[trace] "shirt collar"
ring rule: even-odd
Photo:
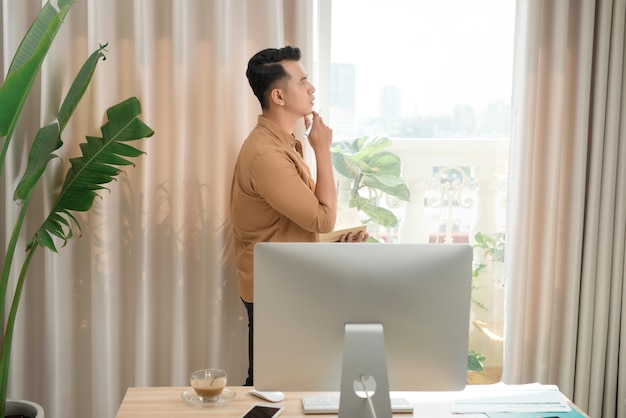
[[[295,149],[302,156],[302,146],[300,141],[296,139],[294,135],[286,132],[270,119],[262,115],[258,115],[258,125],[268,130],[269,131],[284,144]]]
[[[262,115],[258,115],[258,124],[263,127],[267,129],[275,135],[279,139],[283,142],[290,144],[294,139],[293,134],[286,132],[270,119]]]

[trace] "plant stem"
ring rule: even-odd
[[[0,173],[4,172],[3,171],[4,165],[6,158],[6,156],[11,138],[12,137],[15,126],[14,122],[9,128],[7,135],[5,136],[1,151],[0,152]]]
[[[30,263],[35,252],[39,245],[34,244],[28,252],[21,269],[13,299],[10,312],[7,321],[0,357],[0,417],[5,416],[6,404],[6,400],[8,381],[8,371],[9,367],[12,341],[14,328],[20,299],[25,279]]]
[[[13,297],[10,313],[6,323],[4,336],[0,353],[0,417],[4,417],[6,408],[6,400],[8,381],[8,372],[14,325],[22,289],[30,261],[38,245],[34,244],[28,252],[23,264]],[[32,189],[23,202],[8,245],[0,279],[0,312],[4,312],[5,302],[12,262],[22,226],[32,195]]]
[[[7,249],[1,276],[0,277],[0,313],[4,311],[5,302],[9,279],[10,272],[17,243],[20,235],[20,233],[31,198],[32,194],[32,189],[24,201],[22,201],[20,212],[14,226],[10,240]]]
[[[355,198],[359,196],[359,189],[362,187],[361,184],[363,178],[363,174],[359,173],[357,177],[355,178],[351,194],[352,194],[352,198]]]

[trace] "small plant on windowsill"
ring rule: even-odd
[[[491,262],[492,273],[496,281],[503,284],[503,270],[505,254],[506,240],[506,232],[497,232],[489,235],[479,232],[475,234],[474,248],[481,248],[484,252],[484,260]],[[477,287],[476,280],[487,264],[480,262],[474,262],[472,272],[472,304],[486,311],[489,309],[474,298],[474,291]],[[468,354],[468,371],[484,371],[483,363],[486,357],[480,354],[470,350]]]
[[[506,239],[506,233],[502,232],[497,232],[490,235],[484,234],[478,231],[475,235],[475,242],[474,247],[483,249],[485,257],[493,262],[504,262]]]
[[[472,350],[468,351],[467,370],[473,372],[483,372],[484,370],[483,362],[487,359],[485,356]],[[487,311],[488,309],[485,305],[476,299],[473,291],[477,289],[476,280],[482,269],[487,266],[484,264],[476,264],[474,263],[472,271],[471,290],[471,303],[480,309]]]
[[[487,359],[484,355],[477,353],[471,349],[468,353],[468,358],[467,371],[482,372],[484,371],[484,367],[483,362]]]
[[[474,247],[484,250],[484,254],[485,260],[491,261],[491,267],[493,279],[499,284],[504,285],[504,266],[506,242],[506,232],[497,232],[489,235],[479,232],[475,234],[475,242]]]

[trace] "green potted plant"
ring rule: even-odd
[[[468,355],[467,371],[472,372],[481,372],[485,371],[483,363],[487,358],[483,355],[478,353],[472,350],[469,350]]]
[[[486,234],[479,232],[477,232],[474,237],[475,240],[474,247],[479,248],[483,250],[485,259],[491,262],[492,275],[495,281],[501,284],[504,284],[504,264],[506,244],[506,232],[498,232],[491,234]]]
[[[71,166],[67,172],[60,188],[56,191],[50,212],[33,236],[27,241],[25,258],[21,266],[13,266],[14,255],[33,192],[47,166],[48,162],[57,157],[54,152],[62,146],[61,134],[88,86],[98,63],[104,56],[104,46],[100,46],[86,61],[73,82],[59,109],[56,120],[40,128],[33,141],[23,175],[14,192],[14,199],[20,210],[6,248],[6,253],[1,265],[0,288],[0,312],[5,312],[5,304],[10,305],[9,313],[3,324],[3,333],[0,357],[0,416],[7,414],[7,388],[11,349],[16,317],[22,290],[33,255],[40,246],[57,253],[57,241],[65,245],[81,227],[72,212],[89,210],[98,191],[122,171],[118,166],[133,165],[128,159],[140,156],[142,152],[131,146],[127,142],[152,136],[154,132],[139,119],[140,105],[138,100],[132,97],[108,109],[106,113],[108,120],[101,128],[101,137],[87,136],[87,141],[80,146],[83,155],[70,159]],[[47,2],[40,11],[16,52],[0,91],[0,139],[4,138],[0,158],[0,174],[3,169],[9,145],[26,98],[55,37],[74,0],[59,0],[57,7]],[[16,282],[12,285],[10,278],[17,276]]]
[[[385,149],[393,144],[389,138],[382,136],[370,137],[364,136],[353,140],[334,143],[331,149],[333,166],[339,175],[350,182],[349,207],[358,209],[360,213],[364,216],[363,223],[366,224],[370,222],[385,227],[396,227],[398,220],[393,212],[379,204],[380,200],[384,194],[406,201],[410,200],[410,193],[405,181],[401,176],[401,160],[397,155]]]
[[[489,235],[478,232],[474,236],[475,242],[474,247],[483,249],[485,257],[494,262],[504,262],[506,242],[506,233],[502,232],[497,232]]]
[[[473,247],[483,250],[484,261],[490,261],[491,267],[492,275],[497,282],[503,283],[503,275],[506,240],[506,233],[500,232],[489,234],[479,232],[475,234]],[[468,355],[468,371],[484,371],[482,363],[486,358],[480,354],[472,351]],[[476,261],[473,266],[472,275],[472,290],[477,289],[476,280],[481,273],[487,266],[484,262]],[[472,303],[481,309],[488,310],[488,308],[476,300],[472,297]]]

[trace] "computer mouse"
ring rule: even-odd
[[[279,402],[283,400],[284,400],[285,396],[283,392],[277,391],[259,391],[255,389],[253,389],[249,391],[250,394],[259,398],[272,402]]]

